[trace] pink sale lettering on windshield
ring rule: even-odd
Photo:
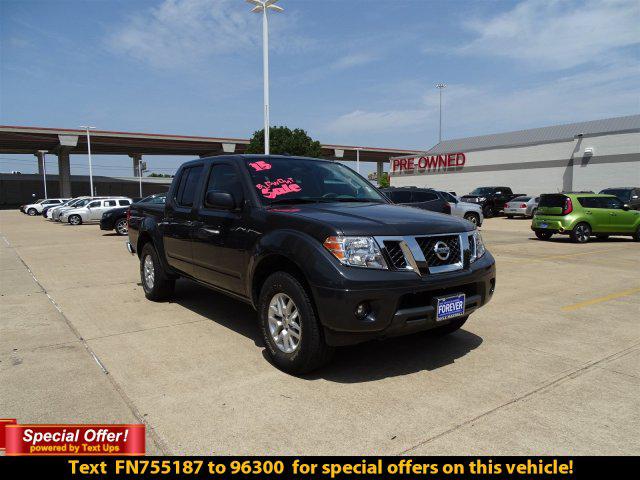
[[[280,178],[274,181],[266,181],[260,184],[257,184],[256,187],[265,198],[273,199],[275,197],[289,193],[296,193],[301,191],[303,189],[291,178],[284,179]]]

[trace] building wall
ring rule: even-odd
[[[640,132],[610,135],[589,136],[575,140],[528,146],[465,152],[466,164],[460,169],[441,170],[423,174],[409,174],[391,175],[391,186],[408,186],[431,187],[464,194],[479,186],[504,185],[519,193],[536,194],[566,190],[589,190],[598,191],[609,186],[640,185]],[[593,156],[583,155],[587,148],[593,148]]]
[[[33,174],[0,174],[0,207],[10,207],[32,202],[35,199],[44,198],[44,189],[42,176]],[[139,197],[139,182],[99,176],[94,178],[94,188],[98,196],[116,196]],[[146,182],[143,178],[143,196],[166,192],[169,188],[171,179],[161,182],[156,179],[150,179]],[[71,176],[72,193],[74,197],[88,195],[90,190],[88,177],[81,177]],[[60,197],[58,175],[47,175],[47,195],[50,199]]]

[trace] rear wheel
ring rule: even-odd
[[[68,223],[72,225],[81,225],[82,223],[82,218],[78,215],[71,215],[68,219]]]
[[[636,230],[633,236],[633,239],[640,242],[640,225]]]
[[[475,213],[467,213],[464,215],[464,219],[474,224],[474,225],[478,226],[480,222],[479,217],[479,215]]]
[[[143,246],[140,258],[140,272],[142,285],[146,298],[153,301],[160,301],[169,297],[173,292],[175,285],[175,279],[169,277],[161,264],[157,253],[152,243],[148,242]]]
[[[489,206],[485,206],[483,209],[483,214],[485,218],[489,218],[493,217],[494,211],[493,213],[493,209]]]
[[[543,231],[536,231],[535,234],[538,239],[543,240],[548,240],[551,238],[552,234],[551,232]]]
[[[506,215],[507,219],[512,219],[515,217],[512,215]]]
[[[583,222],[577,225],[573,230],[570,235],[573,242],[578,243],[587,243],[591,236],[591,227],[587,223]]]
[[[124,236],[128,234],[128,224],[126,218],[122,218],[117,221],[115,225],[115,230],[118,235],[120,235]]]
[[[320,367],[329,361],[334,349],[327,345],[324,339],[322,328],[316,316],[312,301],[308,293],[298,280],[290,274],[283,272],[276,272],[267,278],[262,287],[259,299],[260,326],[267,353],[274,364],[283,371],[293,374],[301,374],[309,372]]]
[[[29,216],[33,216],[37,215],[37,210],[34,208],[30,208],[27,212]]]

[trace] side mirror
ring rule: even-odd
[[[205,199],[205,206],[207,207],[223,209],[230,210],[236,208],[236,202],[232,194],[228,192],[213,190],[207,192]]]
[[[628,204],[624,204],[622,208],[622,209],[626,211],[630,210],[630,205]]]

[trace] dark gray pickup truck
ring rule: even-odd
[[[305,373],[327,362],[335,346],[434,329],[444,334],[460,329],[470,314],[490,300],[495,288],[495,262],[472,223],[443,214],[392,204],[374,186],[346,166],[334,162],[300,157],[239,155],[205,158],[187,162],[179,168],[163,205],[133,204],[130,209],[128,250],[139,256],[141,281],[147,298],[156,302],[171,296],[177,278],[185,277],[250,304],[257,310],[267,353],[275,365],[289,373]]]

